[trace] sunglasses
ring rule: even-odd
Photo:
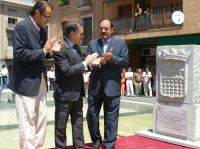
[[[41,15],[49,19],[50,21],[52,17],[50,16],[48,16],[43,13],[41,13]]]

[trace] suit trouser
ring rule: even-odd
[[[52,78],[49,78],[49,84],[50,82],[49,87],[50,88],[48,89],[53,90],[54,80],[56,79]]]
[[[91,138],[93,142],[94,143],[102,140],[99,128],[99,115],[101,108],[103,102],[104,110],[104,138],[102,143],[105,148],[113,148],[115,144],[117,136],[118,125],[119,113],[120,100],[120,96],[111,97],[107,97],[103,92],[101,89],[101,93],[96,96],[89,95],[88,98],[88,104],[87,119],[88,127],[90,134]]]
[[[19,124],[20,148],[23,149],[40,149],[43,147],[47,122],[46,114],[47,114],[46,96],[47,90],[46,85],[46,81],[42,78],[39,93],[37,97],[28,97],[17,94],[16,94],[15,98],[16,102],[16,111]]]
[[[83,105],[83,101],[82,97],[77,101],[60,101],[60,100],[55,98],[55,145],[57,149],[63,149],[65,148],[67,143],[66,138],[66,128],[68,120],[69,114],[71,118],[72,131],[73,143],[74,149],[84,149],[84,145],[83,126],[83,110],[82,112]]]

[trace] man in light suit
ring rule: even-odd
[[[16,111],[19,124],[20,142],[20,149],[39,149],[43,147],[45,133],[47,122],[46,116],[47,112],[46,99],[47,88],[46,69],[44,64],[45,58],[50,52],[56,52],[61,49],[61,45],[56,41],[51,39],[46,41],[46,32],[43,26],[45,26],[50,21],[52,14],[53,9],[52,5],[45,1],[40,1],[35,4],[30,12],[30,16],[17,24],[14,30],[13,37],[13,80],[9,80],[9,86],[16,94],[15,98],[16,102]]]
[[[84,89],[83,72],[87,69],[87,65],[91,64],[93,60],[97,59],[97,52],[87,56],[83,62],[79,46],[83,33],[83,27],[79,23],[75,22],[66,22],[63,27],[64,35],[64,49],[59,52],[54,54],[55,66],[55,74],[56,76],[54,89],[55,111],[55,145],[57,149],[64,149],[66,146],[66,127],[68,120],[70,114],[72,127],[73,143],[74,149],[84,149],[83,125],[83,110],[82,112],[83,104]]]
[[[112,37],[113,29],[113,25],[110,20],[106,19],[100,22],[101,38],[91,41],[88,47],[88,51],[91,55],[91,53],[98,53],[99,58],[92,63],[93,68],[91,72],[89,85],[88,96],[88,105],[87,118],[88,126],[94,149],[99,149],[102,141],[103,148],[108,149],[114,149],[115,144],[117,135],[118,125],[120,98],[121,90],[120,92],[121,80],[121,69],[128,64],[128,49],[126,44],[124,40],[118,39]],[[104,136],[103,141],[99,129],[99,115],[102,103],[104,107]]]

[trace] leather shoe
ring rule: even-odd
[[[115,149],[115,147],[113,147],[107,148],[103,146],[103,149]]]
[[[106,147],[103,145],[102,144],[102,149],[115,149],[115,146],[110,147]]]

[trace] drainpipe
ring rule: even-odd
[[[1,59],[2,61],[3,51],[3,32],[4,34],[3,24],[4,20],[3,22],[3,14],[4,10],[3,12],[4,7],[4,3],[2,1],[2,10],[1,15],[2,13],[2,19],[1,17],[2,21],[2,25],[1,34],[2,36],[1,47],[0,51],[1,49]]]
[[[104,0],[102,1],[102,5],[101,16],[101,21],[103,19],[104,13]]]

